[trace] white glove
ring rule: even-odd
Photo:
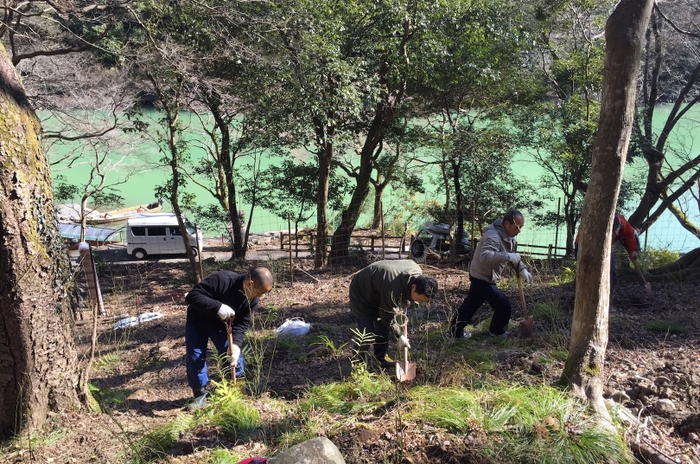
[[[524,279],[526,283],[530,284],[533,280],[533,276],[532,275],[527,269],[523,268],[520,272],[520,276]]]
[[[235,311],[229,306],[225,304],[221,304],[221,305],[218,311],[218,315],[222,321],[225,321],[231,318],[235,317]]]
[[[517,266],[518,264],[521,260],[520,255],[517,253],[508,253],[508,260],[513,266]]]
[[[398,340],[398,346],[399,350],[404,350],[404,348],[406,348],[410,349],[411,347],[409,339],[404,335],[401,335]]]
[[[234,371],[236,367],[240,356],[241,350],[241,349],[238,345],[234,344],[232,346],[232,358],[230,362],[232,371],[233,369]]]

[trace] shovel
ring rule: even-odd
[[[643,271],[641,267],[638,263],[636,259],[632,260],[632,261],[637,272],[643,282],[646,293],[649,299],[651,299],[653,295],[652,292],[651,285],[650,283],[646,281]]]
[[[408,360],[408,347],[404,347],[404,358],[403,362],[396,362],[396,377],[399,382],[403,382],[410,381],[414,379],[416,375],[416,363],[410,362]],[[403,331],[405,336],[407,336],[407,320],[403,325]]]
[[[520,331],[521,337],[529,337],[532,335],[534,324],[534,320],[533,316],[529,315],[527,310],[520,274],[516,273],[519,292],[524,318],[520,323]]]
[[[236,360],[233,359],[233,348],[232,329],[232,324],[229,320],[228,322],[226,322],[228,342],[228,350],[229,360],[230,366],[229,364],[230,374],[231,378],[234,383],[236,382],[236,378],[234,365]]]

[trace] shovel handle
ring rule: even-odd
[[[638,264],[637,259],[632,259],[632,261],[636,270],[644,285],[647,294],[650,299],[652,297],[652,293],[651,286],[647,281],[644,276],[644,273],[640,265]]]
[[[230,366],[230,374],[231,378],[235,383],[236,379],[233,356],[233,341],[232,337],[231,322],[226,322],[227,329],[228,345],[228,349],[230,361],[229,360]]]
[[[529,318],[525,300],[522,284],[521,279],[519,273],[517,276],[517,280],[519,292],[524,318],[527,319]]]
[[[527,320],[528,318],[528,312],[526,307],[526,303],[523,290],[520,274],[518,271],[519,263],[517,265],[513,265],[514,270],[515,270],[519,293],[524,319]]]
[[[632,261],[637,272],[641,279],[645,285],[646,287],[647,282],[645,278],[642,270],[640,265],[638,264],[637,259],[632,259]]]

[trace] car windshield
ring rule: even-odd
[[[187,230],[190,235],[194,235],[196,232],[195,228],[193,224],[187,220],[185,220],[185,226]]]

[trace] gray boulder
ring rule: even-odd
[[[296,445],[284,451],[273,458],[269,459],[270,464],[345,464],[345,460],[338,449],[328,438],[322,437],[317,437]]]

